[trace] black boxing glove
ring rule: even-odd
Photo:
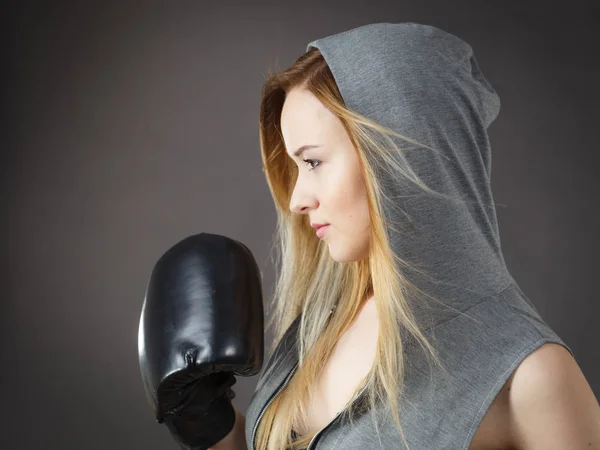
[[[159,423],[165,423],[176,442],[185,450],[206,450],[226,437],[234,427],[235,411],[231,402],[236,393],[230,388],[236,383],[235,375],[252,376],[260,372],[263,362],[264,336],[264,320],[260,271],[249,249],[238,241],[215,234],[201,233],[182,240],[166,252],[158,261],[152,270],[141,312],[138,336],[139,363],[145,392]]]

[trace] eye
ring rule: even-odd
[[[304,162],[308,164],[311,163],[315,162],[319,163],[322,161],[311,159],[303,159],[303,163]],[[312,165],[312,164],[309,166],[312,167],[308,170],[310,171],[314,170],[315,167],[316,169],[316,165]]]

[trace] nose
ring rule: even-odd
[[[290,211],[294,213],[302,214],[307,212],[308,210],[316,208],[318,205],[318,201],[316,197],[309,190],[302,187],[300,183],[296,183],[290,199]]]

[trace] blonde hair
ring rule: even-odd
[[[373,293],[379,319],[379,340],[374,364],[366,378],[365,393],[370,408],[375,409],[376,402],[386,400],[404,443],[408,446],[400,421],[398,397],[404,389],[405,346],[399,330],[403,327],[442,368],[438,353],[419,326],[408,301],[408,293],[414,291],[426,295],[404,277],[399,266],[413,267],[392,252],[388,230],[400,231],[384,219],[384,204],[395,201],[385,195],[370,158],[375,155],[386,170],[393,174],[394,180],[408,179],[426,191],[438,195],[422,182],[405,162],[390,135],[398,136],[410,142],[418,143],[376,123],[346,107],[330,69],[318,49],[314,48],[302,55],[288,70],[269,73],[262,89],[259,130],[263,171],[275,203],[277,218],[276,236],[277,240],[276,282],[267,329],[273,328],[274,339],[267,353],[272,353],[284,333],[302,311],[298,332],[299,365],[295,375],[266,409],[256,432],[257,450],[304,449],[316,433],[300,436],[292,443],[291,432],[293,426],[305,423],[311,390],[338,340],[359,312],[369,294]],[[326,243],[316,238],[306,216],[292,213],[289,206],[297,175],[297,167],[286,153],[280,127],[281,112],[287,93],[294,88],[307,89],[342,122],[357,152],[364,176],[370,213],[371,237],[368,259],[340,264],[331,258]],[[349,402],[341,413],[351,418],[358,409],[356,402]],[[360,385],[353,393],[359,393]],[[330,316],[333,307],[336,312]]]

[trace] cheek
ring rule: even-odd
[[[353,227],[359,234],[363,235],[370,225],[368,202],[366,188],[362,182],[358,183],[355,183],[353,187],[353,198],[354,196],[352,212],[353,210]]]
[[[370,226],[370,221],[368,204],[366,191],[363,190],[360,199],[359,203],[360,205],[357,209],[357,214],[356,223],[360,228],[359,232],[364,233]]]
[[[355,177],[354,179],[335,180],[335,187],[329,202],[332,211],[335,216],[331,218],[332,222],[336,218],[343,221],[340,225],[353,232],[361,232],[369,224],[367,195],[365,187],[362,182],[357,182]]]

